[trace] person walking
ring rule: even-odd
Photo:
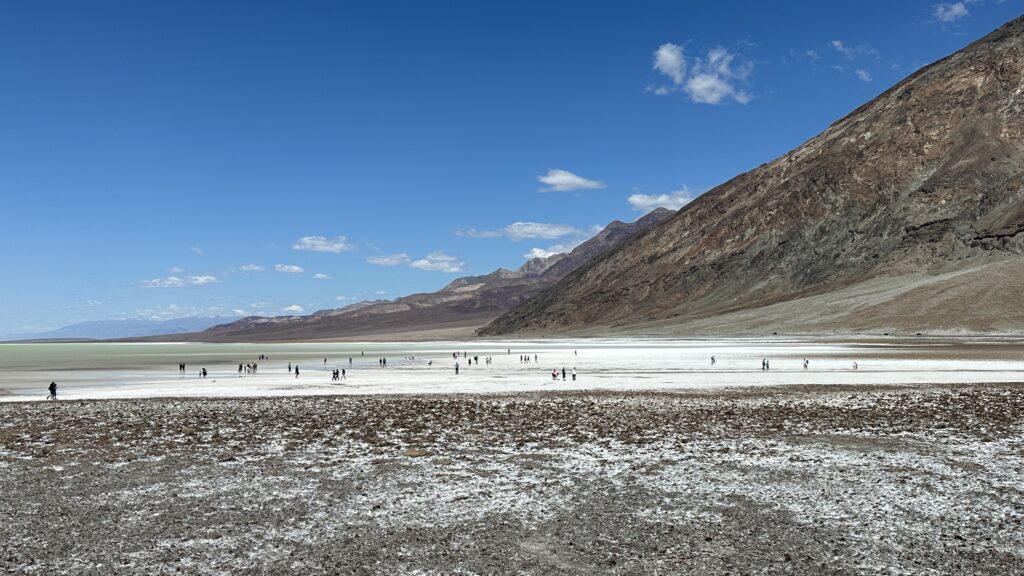
[[[572,376],[572,381],[576,381],[577,377],[577,375],[576,368],[574,367],[571,374]]]
[[[459,373],[460,364],[457,360],[455,363],[455,374],[458,375]]]
[[[296,378],[298,378],[300,374],[299,365],[296,364],[294,370],[295,379]]]
[[[566,370],[564,366],[563,367],[561,371],[562,377],[562,381],[565,381],[566,379]]]
[[[55,400],[57,399],[57,386],[55,382],[51,382],[48,387],[49,395],[48,393],[47,399],[50,400],[50,399]]]

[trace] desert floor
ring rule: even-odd
[[[1011,574],[1024,573],[1024,384],[964,384],[759,386],[677,391],[564,391],[463,394],[43,401],[0,403],[0,573],[25,574]]]

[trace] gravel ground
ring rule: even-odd
[[[547,393],[480,396],[464,395],[44,402],[0,405],[0,573],[19,574],[1024,574],[1024,385],[785,387],[677,393]]]

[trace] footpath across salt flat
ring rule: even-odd
[[[0,346],[0,402],[44,399],[48,382],[58,381],[60,399],[84,399],[211,396],[224,397],[358,394],[491,393],[556,390],[665,390],[801,384],[904,385],[931,383],[1024,382],[1024,347],[1019,342],[962,340],[817,342],[810,340],[732,340],[710,341],[613,339],[541,341],[231,345],[205,344],[33,344]],[[257,374],[238,374],[238,363],[259,363]],[[332,383],[331,372],[337,369],[346,371],[346,380]],[[186,363],[186,373],[178,371],[178,362]],[[299,365],[299,377],[287,368]],[[206,368],[207,378],[199,378],[199,369]],[[770,370],[761,370],[763,359],[768,361]],[[258,361],[260,353],[271,359]]]

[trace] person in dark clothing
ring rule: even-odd
[[[51,382],[48,387],[49,394],[46,399],[57,400],[57,386],[55,382]]]

